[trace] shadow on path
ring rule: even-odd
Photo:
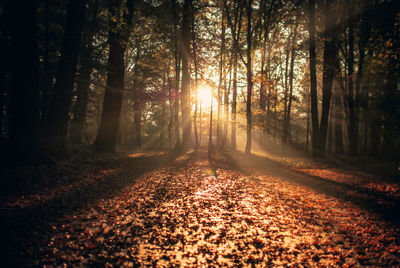
[[[117,194],[130,184],[134,183],[137,178],[150,171],[169,166],[175,162],[183,166],[189,160],[194,153],[188,154],[182,154],[174,152],[161,152],[157,153],[141,153],[129,155],[122,160],[117,166],[116,172],[106,173],[93,180],[80,184],[73,184],[60,194],[32,206],[22,207],[13,207],[9,208],[5,207],[0,207],[0,235],[2,242],[2,247],[1,252],[4,256],[3,261],[11,265],[20,263],[16,257],[23,248],[26,241],[33,240],[33,237],[49,230],[49,224],[59,218],[72,213],[77,210],[86,207],[90,204],[97,201],[109,198]],[[74,181],[84,180],[86,178],[78,178]],[[20,241],[22,236],[25,241]],[[103,164],[107,167],[107,162]]]
[[[248,155],[244,153],[236,151],[229,151],[220,151],[220,156],[215,156],[212,166],[215,168],[222,168],[236,170],[248,175],[258,175],[271,176],[304,186],[308,187],[318,192],[350,202],[367,211],[377,214],[386,220],[400,226],[400,200],[372,189],[366,189],[358,186],[330,180],[317,176],[308,175],[300,171],[291,169],[278,162],[272,160],[267,157],[252,155]],[[260,183],[259,179],[253,177],[254,181]]]

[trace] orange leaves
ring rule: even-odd
[[[351,267],[363,265],[386,266],[397,264],[395,257],[400,255],[400,230],[350,203],[290,181],[292,175],[273,176],[266,174],[243,173],[224,168],[209,167],[203,160],[187,160],[183,164],[154,170],[134,180],[131,184],[111,198],[101,199],[85,208],[50,224],[51,228],[42,234],[41,240],[29,247],[40,248],[40,254],[31,253],[32,258],[44,257],[34,260],[40,265],[95,266],[101,262],[109,266],[135,267],[140,266],[186,266],[190,267],[207,266],[316,266]],[[358,182],[352,175],[333,170],[318,169],[310,171],[329,180]]]

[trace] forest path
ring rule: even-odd
[[[239,266],[271,266],[304,264],[312,266],[366,265],[383,266],[400,264],[400,231],[398,226],[359,206],[353,199],[347,201],[339,194],[345,188],[317,178],[296,173],[268,159],[231,152],[217,153],[211,166],[206,158],[206,152],[201,150],[180,156],[168,165],[158,167],[139,176],[110,198],[93,202],[82,208],[56,219],[32,240],[25,242],[21,257],[26,265],[79,265],[90,266],[103,263],[128,267],[137,266]],[[129,176],[135,167],[125,166],[118,176]],[[150,161],[141,165],[152,165]]]

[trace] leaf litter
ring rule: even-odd
[[[390,223],[354,204],[314,190],[291,181],[282,170],[275,170],[272,174],[229,168],[230,164],[221,154],[216,164],[210,165],[205,159],[205,152],[200,151],[191,157],[176,161],[171,165],[145,173],[113,197],[101,199],[68,215],[56,219],[34,237],[35,241],[25,241],[21,257],[25,266],[91,266],[103,263],[106,267],[119,266],[127,267],[148,266],[166,267],[175,266],[189,267],[206,266],[360,266],[395,266],[400,264],[400,230],[397,224]],[[241,163],[245,168],[248,163]]]

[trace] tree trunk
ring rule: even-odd
[[[142,112],[141,105],[140,101],[136,99],[134,103],[134,146],[138,148],[140,148],[142,144],[141,134],[142,116]]]
[[[309,145],[310,123],[310,96],[307,96],[306,104],[307,106],[307,117],[306,134],[306,150],[308,153],[309,149]]]
[[[365,58],[365,48],[368,42],[370,34],[370,12],[366,6],[364,9],[361,23],[359,45],[359,59],[357,75],[356,80],[356,95],[355,102],[356,114],[359,116],[361,107],[363,111],[363,126],[364,130],[363,139],[364,137],[363,146],[363,154],[367,155],[368,124],[368,120],[370,112],[368,108],[368,86],[363,86],[361,91],[362,80],[363,76],[363,66]],[[356,129],[358,130],[361,121],[357,116],[357,124]]]
[[[282,144],[287,144],[288,140],[288,134],[287,132],[288,130],[286,126],[287,111],[288,103],[288,90],[289,92],[288,85],[288,78],[289,74],[288,73],[289,67],[290,47],[290,42],[292,33],[291,31],[286,42],[285,55],[285,59],[284,80],[284,108],[283,123]]]
[[[238,59],[236,50],[234,47],[233,54],[233,73],[232,92],[232,96],[231,113],[232,119],[231,117],[232,122],[231,129],[231,145],[232,149],[236,150],[236,118],[237,98],[237,79]]]
[[[225,68],[224,64],[225,64],[224,58],[225,52],[225,25],[224,21],[225,17],[225,9],[221,6],[222,11],[221,22],[221,37],[220,35],[221,41],[220,53],[219,72],[219,82],[217,94],[218,103],[217,104],[217,146],[221,146],[222,144],[221,122],[222,100],[222,92],[224,89],[225,85],[224,80],[225,80],[224,73]]]
[[[325,8],[325,31],[326,37],[324,43],[324,58],[323,67],[322,108],[320,126],[318,138],[318,150],[321,154],[325,154],[325,147],[327,135],[329,114],[330,109],[330,105],[332,90],[332,85],[334,76],[336,59],[336,34],[334,29],[335,19],[334,13],[332,11],[331,0],[327,2]]]
[[[244,1],[234,2],[234,12],[235,14],[233,23],[229,12],[229,8],[226,0],[224,0],[223,3],[225,7],[227,22],[230,28],[233,40],[233,47],[232,51],[233,55],[232,54],[233,60],[233,68],[232,99],[232,119],[231,142],[232,149],[236,149],[236,130],[237,96],[237,81],[238,61],[239,55],[244,64],[245,62],[241,54],[239,46],[239,42],[238,40],[240,36],[241,26],[244,8]]]
[[[77,100],[73,108],[74,113],[73,118],[71,122],[70,137],[71,142],[78,144],[82,144],[83,140],[83,132],[85,123],[86,115],[87,104],[88,100],[91,81],[90,77],[93,69],[93,49],[92,45],[93,39],[95,32],[95,28],[96,18],[98,13],[99,7],[99,0],[96,0],[92,8],[91,13],[91,17],[89,23],[84,31],[80,59],[80,64],[79,75],[77,79],[77,88],[76,92],[77,96]]]
[[[188,150],[192,146],[191,133],[191,116],[190,93],[190,67],[191,63],[190,40],[190,15],[192,3],[192,0],[184,0],[183,11],[182,28],[181,37],[182,42],[181,46],[182,66],[182,82],[181,97],[182,119],[183,134],[182,141],[182,146],[184,150]]]
[[[369,132],[369,128],[371,115],[371,110],[369,106],[369,97],[368,95],[369,91],[370,77],[368,77],[367,81],[363,86],[361,96],[361,100],[360,104],[363,111],[363,130],[364,135],[363,140],[363,153],[364,155],[368,155]]]
[[[286,128],[286,143],[291,143],[290,121],[292,104],[293,94],[294,66],[295,56],[297,37],[297,31],[299,20],[298,18],[299,14],[296,14],[296,20],[294,28],[294,32],[292,37],[291,48],[291,59],[290,63],[289,84],[289,95],[288,104],[285,123],[284,127]]]
[[[225,85],[224,90],[225,88],[224,95],[224,122],[223,139],[222,146],[225,146],[226,144],[227,137],[228,133],[228,129],[229,113],[229,98],[231,82],[231,73],[230,69],[232,65],[231,61],[229,67],[230,76],[228,84],[229,85]]]
[[[120,20],[114,18],[119,16],[119,11],[121,7],[121,0],[111,0],[110,3],[111,16],[113,17],[110,21],[109,42],[110,49],[109,54],[107,76],[107,84],[104,98],[102,115],[99,130],[95,142],[96,148],[103,151],[113,152],[115,151],[118,128],[118,124],[121,110],[122,99],[124,87],[124,79],[125,67],[124,56],[126,48],[126,44],[129,38],[130,26],[132,22],[133,10],[133,1],[126,1],[127,12],[123,19],[125,27],[123,25],[121,31],[115,31],[122,26],[118,24]]]
[[[168,87],[168,91],[169,109],[169,115],[168,130],[168,134],[169,148],[171,149],[173,148],[172,137],[173,116],[172,95],[172,89],[170,75],[171,74],[167,73]],[[168,72],[170,70],[168,65]]]
[[[178,26],[179,21],[177,11],[176,1],[172,0],[172,12],[174,16],[174,48],[175,70],[175,88],[174,93],[175,97],[174,104],[174,130],[175,142],[174,149],[179,150],[181,146],[180,135],[179,112],[179,90],[180,82],[181,62],[181,58],[179,54],[178,39],[179,39]]]
[[[252,95],[252,53],[252,28],[251,24],[252,14],[252,5],[253,1],[249,0],[247,8],[247,35],[246,39],[247,43],[247,62],[246,66],[247,88],[246,113],[246,118],[247,122],[246,129],[246,135],[247,133],[246,141],[245,154],[251,154],[252,135],[251,130],[252,132],[252,122],[251,105],[252,99],[251,101]]]
[[[308,8],[309,14],[308,28],[309,36],[309,57],[310,79],[310,90],[311,112],[312,138],[312,146],[314,155],[318,155],[318,148],[317,143],[319,128],[317,91],[316,63],[316,48],[315,33],[316,29],[315,22],[315,0],[309,0],[309,4]]]
[[[192,17],[192,37],[193,57],[194,66],[195,84],[195,108],[193,121],[194,123],[195,142],[196,148],[199,146],[199,141],[197,124],[198,104],[199,100],[198,99],[198,72],[197,51],[197,44],[196,40],[195,23],[195,17],[193,12]]]
[[[337,79],[335,79],[333,83],[334,94],[333,101],[334,109],[334,113],[335,115],[333,119],[334,121],[334,129],[335,147],[335,154],[341,155],[344,154],[343,133],[343,122],[344,118],[343,113],[343,109],[342,100],[338,83]]]
[[[71,108],[72,99],[78,58],[81,44],[81,36],[83,28],[85,16],[85,1],[76,1],[70,0],[68,8],[68,15],[67,19],[63,45],[57,71],[53,98],[50,106],[48,118],[48,130],[47,137],[48,149],[53,152],[63,152],[66,148],[70,108]]]
[[[15,52],[12,49],[12,45],[8,39],[11,35],[13,21],[11,21],[13,18],[16,19],[11,9],[12,2],[16,1],[3,1],[0,5],[0,9],[2,10],[2,14],[0,18],[0,32],[1,30],[0,39],[0,57],[2,60],[0,63],[0,147],[2,148],[5,143],[6,137],[6,133],[5,124],[7,120],[6,111],[6,97],[9,80],[8,76],[10,72],[12,60]],[[0,155],[1,158],[1,152]]]
[[[357,154],[357,140],[358,136],[357,121],[357,113],[355,105],[354,94],[354,78],[353,80],[354,74],[354,22],[350,11],[348,22],[348,41],[349,47],[347,63],[348,75],[348,85],[347,87],[348,91],[347,96],[348,100],[349,118],[349,126],[348,130],[349,144],[349,155],[353,156]]]
[[[397,86],[399,81],[400,75],[398,71],[400,66],[399,61],[399,53],[396,58],[393,54],[389,59],[386,83],[384,90],[384,104],[385,109],[383,125],[384,125],[383,146],[383,155],[385,159],[392,159],[395,155],[395,144],[397,137],[396,124],[398,121],[397,113],[398,105],[396,94]]]
[[[9,135],[12,152],[12,157],[27,159],[34,159],[37,155],[38,151],[39,125],[39,100],[38,77],[38,55],[36,39],[37,25],[37,1],[33,0],[25,0],[23,1],[12,1],[11,5],[12,23],[12,31],[11,35],[12,49],[12,53],[10,91],[9,122]]]
[[[214,90],[212,90],[211,97],[210,118],[209,127],[209,131],[208,148],[208,161],[211,162],[212,158],[213,148],[212,137],[213,113],[213,104],[214,94]]]

